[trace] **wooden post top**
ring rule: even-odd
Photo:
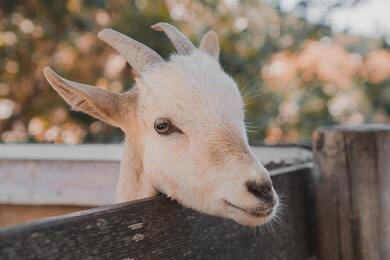
[[[390,162],[389,158],[390,150],[390,124],[373,124],[371,125],[343,126],[335,126],[317,129],[313,135],[313,145],[315,165],[315,171],[317,234],[318,259],[323,260],[331,259],[336,260],[371,260],[390,259]]]
[[[322,132],[333,131],[352,132],[371,132],[386,131],[390,131],[390,124],[366,124],[362,125],[337,125],[326,127],[319,128],[317,131]]]

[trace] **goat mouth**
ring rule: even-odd
[[[252,210],[246,209],[238,206],[226,200],[224,200],[225,204],[226,204],[231,207],[242,212],[247,214],[253,217],[264,217],[262,218],[269,217],[273,212],[273,208],[271,208],[264,210],[258,210],[260,209]]]

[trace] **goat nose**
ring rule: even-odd
[[[262,200],[267,203],[272,204],[274,203],[274,198],[272,188],[272,184],[271,182],[257,183],[253,181],[249,181],[251,182],[247,182],[246,184],[248,191],[254,195],[258,198]]]

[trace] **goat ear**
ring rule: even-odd
[[[202,38],[199,47],[199,49],[204,52],[208,54],[218,61],[219,58],[219,51],[220,53],[219,40],[218,35],[213,31],[208,31]]]
[[[120,127],[121,125],[121,119],[127,107],[123,95],[116,94],[99,88],[67,80],[61,77],[48,67],[44,67],[44,74],[47,80],[53,88],[74,110],[82,112],[115,126]]]

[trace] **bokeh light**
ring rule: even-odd
[[[97,32],[104,27],[112,27],[150,46],[167,59],[174,48],[164,35],[149,29],[150,25],[160,21],[170,22],[179,28],[197,44],[206,30],[213,29],[218,33],[221,43],[221,62],[225,70],[236,79],[242,91],[251,102],[246,106],[246,116],[250,126],[249,138],[253,142],[263,142],[271,144],[285,142],[308,142],[314,128],[334,124],[390,123],[390,51],[386,36],[374,34],[376,38],[349,34],[348,32],[332,32],[331,26],[300,17],[293,11],[286,13],[286,1],[239,1],[235,0],[211,1],[168,0],[162,1],[103,1],[68,0],[64,1],[1,1],[0,6],[0,116],[0,142],[44,142],[73,144],[89,142],[121,142],[124,136],[120,131],[86,115],[72,111],[65,103],[49,86],[43,76],[42,70],[47,64],[67,78],[119,93],[130,89],[134,82],[131,75],[131,70],[123,58],[97,39]],[[322,14],[328,11],[322,7]]]

